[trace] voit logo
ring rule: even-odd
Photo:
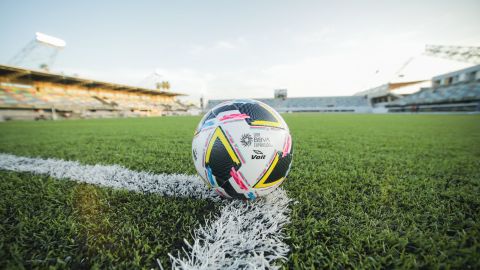
[[[254,133],[253,142],[254,143],[254,147],[273,147],[273,146],[270,141],[270,138],[266,137],[262,137],[260,133]]]
[[[257,150],[253,150],[254,153],[256,153],[251,155],[251,159],[265,159],[266,156],[264,155],[262,151]]]

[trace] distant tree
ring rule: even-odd
[[[160,88],[164,90],[169,90],[171,87],[170,83],[167,81],[162,81],[160,84]]]
[[[171,87],[170,83],[167,81],[163,81],[161,82],[157,82],[156,85],[156,89],[158,90],[162,90],[166,91],[170,89]]]
[[[48,72],[49,71],[49,67],[46,63],[42,63],[39,67],[40,69]]]

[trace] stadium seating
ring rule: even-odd
[[[5,107],[22,107],[35,106],[35,105],[39,106],[46,105],[46,102],[37,95],[34,90],[30,89],[16,88],[0,88],[0,106]]]
[[[462,85],[454,85],[447,87],[435,88],[425,88],[415,94],[411,95],[392,103],[392,105],[405,105],[420,104],[443,103],[465,101],[480,100],[480,84],[464,84]]]
[[[87,94],[87,92],[77,91],[72,90],[68,91],[64,91],[60,89],[47,89],[38,95],[49,104],[57,108],[87,109],[107,109],[112,107],[101,103],[100,101]]]
[[[144,116],[170,114],[174,114],[187,111],[188,107],[177,101],[167,101],[160,99],[155,96],[150,97],[130,93],[114,92],[98,92],[75,89],[67,89],[48,87],[44,87],[39,91],[33,87],[20,87],[8,85],[2,85],[0,88],[0,108],[9,110],[8,114],[12,113],[11,109],[16,110],[14,115],[22,115],[13,119],[29,119],[28,114],[26,110],[30,110],[31,115],[30,119],[43,119],[45,113],[49,112],[50,118],[53,117],[51,112],[54,108],[57,112],[66,112],[60,116],[69,117],[93,117]]]
[[[175,114],[190,114],[189,107],[174,99],[182,94],[164,90],[99,81],[67,75],[4,65],[0,65],[0,120],[27,119],[46,119],[96,117],[152,116],[157,116]]]
[[[370,107],[368,101],[364,96],[346,96],[344,97],[321,97],[289,98],[283,99],[279,98],[271,99],[257,99],[257,100],[265,103],[281,112],[315,112],[313,111],[322,112],[370,112]],[[208,103],[208,108],[212,108],[226,100],[210,100]]]
[[[480,103],[480,83],[469,83],[467,84],[459,84],[434,88],[425,88],[417,93],[392,102],[386,107],[389,107],[389,111],[393,112],[404,111],[409,108],[413,108],[414,111],[423,111],[428,108],[428,110],[434,111],[434,104],[438,104],[439,111],[453,111],[478,110],[478,106],[477,103]]]
[[[480,65],[476,65],[467,68],[436,76],[432,78],[432,87],[422,89],[416,93],[399,99],[386,105],[390,112],[446,112],[451,111],[468,112],[480,111]]]

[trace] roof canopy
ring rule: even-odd
[[[119,91],[138,92],[148,94],[170,96],[182,96],[183,94],[140,87],[106,82],[64,75],[62,74],[57,74],[41,71],[31,70],[12,66],[0,65],[0,78],[7,78],[8,81],[15,82],[29,81],[46,82],[69,86],[76,86],[88,88],[100,88]]]

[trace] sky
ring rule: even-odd
[[[0,18],[0,63],[5,64],[40,32],[64,39],[68,45],[58,54],[52,71],[89,78],[140,86],[153,87],[153,82],[145,79],[156,72],[171,83],[172,91],[188,94],[188,99],[198,100],[201,95],[207,99],[234,98],[272,98],[274,89],[287,89],[290,97],[351,95],[390,77],[411,57],[422,53],[426,44],[480,46],[480,0],[441,1],[271,1],[267,0],[247,1],[48,1],[1,0],[0,7],[2,14]]]

